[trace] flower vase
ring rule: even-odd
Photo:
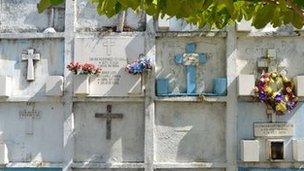
[[[79,75],[74,75],[74,80],[73,78],[74,84],[74,95],[79,96],[86,96],[90,94],[90,77],[89,75],[81,74]]]

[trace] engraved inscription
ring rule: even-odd
[[[97,81],[98,85],[105,85],[103,84],[112,85],[117,85],[119,84],[122,77],[121,74],[119,74],[120,69],[123,68],[123,64],[125,63],[126,65],[126,59],[124,58],[107,58],[97,57],[93,57],[89,60],[95,63],[100,67],[104,69],[103,70],[101,73],[100,77],[97,78]]]
[[[41,117],[41,112],[35,109],[35,103],[27,103],[27,105],[26,109],[19,111],[19,119],[25,120],[25,133],[31,135],[33,134],[33,120],[36,119],[40,119]]]
[[[23,110],[19,112],[19,118],[22,119],[32,118],[33,119],[39,119],[41,118],[41,114],[40,111],[33,110],[29,111],[25,110]]]
[[[283,123],[255,123],[254,126],[254,135],[257,137],[280,137],[289,136],[293,136],[294,128],[295,127],[291,124]]]
[[[103,45],[106,49],[106,53],[109,57],[112,53],[112,48],[110,47],[115,46],[115,41],[114,43],[111,39],[107,39],[106,42],[103,43]]]

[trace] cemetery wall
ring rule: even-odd
[[[280,62],[279,67],[285,69],[288,76],[295,77],[304,74],[304,63],[302,59],[304,52],[303,32],[299,30],[254,30],[245,23],[229,26],[223,30],[204,31],[177,19],[156,21],[142,13],[135,13],[130,10],[126,12],[125,24],[128,32],[114,32],[121,16],[109,18],[97,14],[94,6],[85,0],[66,0],[65,5],[54,7],[40,14],[36,10],[37,0],[0,0],[0,133],[0,162],[2,170],[19,169],[46,169],[80,171],[199,171],[231,171],[242,170],[246,171],[261,170],[265,168],[288,168],[301,169],[304,163],[303,122],[304,117],[302,101],[294,112],[276,118],[276,122],[286,122],[294,127],[291,136],[263,137],[256,137],[254,131],[254,123],[260,122],[267,123],[272,119],[267,117],[264,105],[258,102],[250,94],[239,94],[241,85],[238,78],[242,75],[257,75],[256,65],[260,58],[266,55],[269,49],[274,49]],[[65,67],[72,61],[84,63],[89,62],[101,67],[102,71],[101,75],[88,77],[73,74]],[[130,75],[125,70],[125,65],[139,58],[142,53],[152,60],[153,69],[142,75]],[[284,141],[284,160],[269,161],[268,141],[274,139]],[[191,68],[178,59],[188,53],[192,53],[199,58],[197,65]],[[214,80],[225,78],[227,82],[227,94],[216,94]],[[165,80],[165,94],[157,94],[161,87],[158,80]],[[252,80],[245,80],[249,88],[253,88]],[[196,78],[194,82],[187,82],[193,73]],[[188,92],[188,87],[196,85],[194,91]]]

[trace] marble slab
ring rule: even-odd
[[[103,103],[92,102],[88,103],[74,103],[75,123],[75,130],[76,134],[75,141],[75,145],[74,162],[88,162],[111,163],[134,162],[138,163],[144,161],[144,111],[142,103],[118,103],[120,102],[112,103]],[[111,125],[111,136],[108,140],[107,133],[108,131],[106,118],[96,118],[94,114],[101,113],[107,113],[107,105],[112,105],[111,113],[116,114],[122,114],[122,118],[112,118]]]
[[[139,55],[144,53],[144,37],[141,35],[135,35],[133,36],[110,36],[91,38],[75,38],[75,61],[83,63],[91,63],[101,67],[102,73],[97,77],[92,76],[90,79],[90,92],[89,90],[91,96],[118,96],[141,95],[141,77],[138,75],[131,75],[124,70],[127,64],[134,61],[139,58]]]
[[[10,162],[37,162],[35,163],[43,162],[60,163],[63,158],[63,109],[63,105],[58,103],[51,103],[49,102],[45,103],[39,102],[41,103],[0,103],[0,132],[3,132],[3,142],[7,145]]]

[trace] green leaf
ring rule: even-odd
[[[293,26],[297,28],[297,29],[301,29],[303,26],[303,21],[301,17],[294,11],[293,12],[292,22],[291,22]]]
[[[59,5],[63,3],[64,3],[65,0],[50,0],[50,3],[53,5]]]
[[[51,6],[51,4],[50,0],[42,0],[37,4],[38,12],[41,13],[45,10]]]
[[[288,5],[286,5],[286,0],[277,0],[278,3],[274,3],[261,0],[88,0],[96,5],[96,9],[99,15],[104,15],[111,17],[129,8],[136,10],[144,10],[146,13],[155,17],[164,16],[175,17],[184,19],[189,22],[203,26],[207,25],[222,28],[226,25],[233,22],[240,21],[243,19],[248,20],[252,20],[252,25],[258,28],[263,28],[269,23],[276,27],[281,25],[290,23],[299,29],[303,24],[304,20],[302,16],[297,13]],[[37,5],[39,13],[42,12],[53,5],[58,5],[64,2],[66,0],[41,0]],[[302,10],[304,10],[304,0],[289,0]]]
[[[54,5],[54,6],[59,5],[63,3],[64,3],[65,0],[41,0],[37,5],[38,12],[41,13],[47,9],[48,8]]]
[[[253,26],[254,26],[258,29],[260,29],[266,26],[271,20],[273,18],[275,5],[271,4],[266,4],[268,5],[263,5],[259,6],[256,10],[255,16],[253,18]]]

